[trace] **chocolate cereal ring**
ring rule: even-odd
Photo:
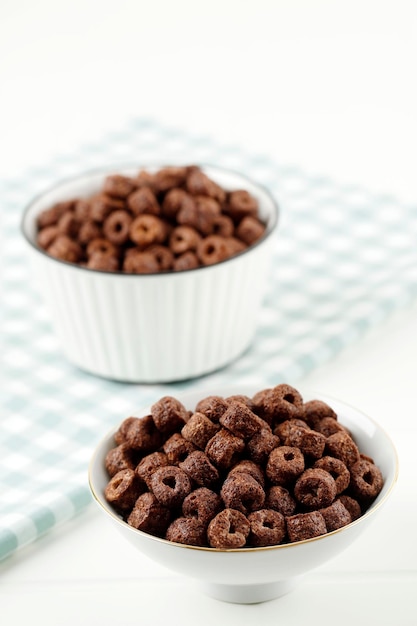
[[[105,467],[110,477],[112,477],[120,471],[126,469],[135,469],[136,461],[134,451],[130,447],[125,444],[120,445],[111,449],[107,454],[105,458]]]
[[[171,508],[180,506],[185,498],[192,491],[191,482],[188,476],[183,470],[176,466],[166,466],[158,468],[151,476],[150,481],[151,489],[158,501],[163,505]]]
[[[123,264],[123,270],[128,273],[141,274],[149,274],[157,272],[159,268],[158,262],[154,254],[149,251],[141,251],[135,248],[133,248],[126,253]]]
[[[195,408],[196,412],[202,413],[208,417],[213,423],[218,423],[221,417],[228,408],[228,402],[223,398],[219,396],[212,395],[205,398],[199,401]]]
[[[132,192],[127,199],[127,205],[134,216],[138,216],[142,214],[160,215],[161,209],[156,197],[152,190],[148,187],[142,187]]]
[[[279,437],[272,433],[271,433],[269,429],[261,429],[261,431],[257,433],[247,442],[246,447],[247,453],[251,460],[258,464],[264,464],[268,458],[273,449],[279,446],[280,442]]]
[[[155,258],[157,262],[158,266],[158,271],[166,271],[172,269],[174,261],[174,256],[169,248],[166,246],[158,244],[153,244],[147,248],[147,252],[151,253]]]
[[[180,211],[187,213],[194,210],[195,206],[193,197],[183,189],[178,188],[174,188],[167,192],[162,203],[162,214],[170,219],[175,219]]]
[[[155,187],[158,192],[166,192],[171,189],[181,187],[184,185],[190,168],[186,166],[167,166],[157,171],[154,175],[154,183]]]
[[[302,505],[310,509],[317,509],[329,506],[335,499],[337,492],[335,481],[330,473],[320,468],[310,468],[305,470],[297,480],[294,487],[294,495],[297,501]]]
[[[229,251],[229,255],[231,256],[239,253],[246,249],[246,244],[242,241],[236,237],[232,236],[233,237],[225,237],[226,243]]]
[[[117,247],[111,242],[107,239],[103,237],[99,237],[91,240],[88,244],[86,250],[87,256],[88,258],[97,253],[106,254],[110,256],[116,257],[118,253]]]
[[[179,467],[199,486],[210,487],[218,481],[219,475],[217,468],[212,464],[206,454],[200,450],[196,450],[188,455],[185,460],[179,463]]]
[[[195,198],[192,198],[192,202],[184,202],[179,210],[176,215],[176,219],[177,225],[189,227],[198,231],[199,224],[197,208]]]
[[[116,210],[123,209],[125,205],[124,200],[110,196],[103,193],[101,193],[90,199],[90,217],[95,221],[101,223],[106,219],[111,212]]]
[[[149,415],[142,418],[132,417],[126,418],[122,423],[115,435],[116,444],[125,443],[131,448],[139,452],[144,453],[152,452],[159,448],[162,442],[161,434],[155,426],[152,416]]]
[[[110,196],[124,199],[128,196],[135,190],[137,185],[136,181],[132,178],[123,175],[117,174],[113,174],[106,177],[103,185],[103,192]]]
[[[250,524],[244,514],[239,511],[231,509],[224,509],[213,518],[209,524],[207,531],[208,542],[211,547],[219,549],[233,549],[245,546],[250,530]]]
[[[304,456],[298,448],[287,446],[280,446],[273,449],[269,456],[266,467],[266,474],[272,484],[277,485],[286,486],[291,483],[304,471],[305,465]]]
[[[134,178],[135,184],[136,182],[137,187],[148,187],[154,191],[156,191],[155,174],[148,171],[142,168]]]
[[[92,222],[91,215],[91,201],[84,198],[80,198],[75,201],[73,205],[74,213],[78,220],[83,223],[87,221],[88,222]]]
[[[246,440],[252,437],[263,429],[269,429],[268,425],[256,415],[245,405],[239,402],[232,401],[219,420],[221,425],[226,428],[236,436]]]
[[[86,247],[90,241],[94,239],[102,239],[103,235],[101,226],[95,222],[91,220],[87,220],[82,222],[78,233],[77,239],[78,243]]]
[[[311,459],[317,459],[321,458],[325,449],[326,441],[326,437],[322,434],[315,431],[309,428],[297,428],[293,429],[290,429],[289,436],[285,439],[285,444],[299,448],[303,454]]]
[[[367,502],[375,499],[380,492],[384,483],[381,471],[375,464],[364,459],[360,459],[350,467],[351,481],[350,485],[352,489],[352,492],[358,500]]]
[[[170,510],[166,507],[159,503],[155,496],[149,492],[144,492],[136,501],[134,507],[127,519],[128,524],[137,529],[156,536],[163,537],[170,522],[171,516]]]
[[[240,511],[245,514],[263,507],[265,499],[265,493],[262,487],[256,479],[248,473],[238,472],[239,473],[229,474],[222,486],[220,494],[226,508],[230,508]]]
[[[197,247],[197,256],[200,262],[205,266],[216,264],[230,257],[230,250],[226,238],[215,235],[209,235],[202,239],[201,239]]]
[[[322,433],[325,437],[329,437],[334,434],[338,432],[345,432],[349,434],[346,428],[342,424],[331,417],[325,417],[319,421],[315,428],[316,431]]]
[[[350,472],[342,460],[329,456],[325,456],[315,462],[314,467],[322,469],[331,474],[335,481],[336,487],[336,493],[339,494],[346,490],[350,482]]]
[[[194,198],[195,204],[195,226],[199,233],[205,236],[214,234],[214,227],[215,221],[221,214],[221,208],[219,203],[215,199],[204,196],[197,196]]]
[[[303,402],[301,394],[295,388],[285,384],[280,384],[271,389],[267,389],[257,393],[253,398],[254,403],[258,414],[267,422],[274,425],[287,419],[302,418],[303,412]]]
[[[245,216],[240,222],[236,229],[236,234],[240,240],[241,240],[249,246],[253,244],[262,237],[265,232],[265,226],[260,220],[253,216]]]
[[[228,198],[227,213],[231,216],[234,221],[239,221],[248,215],[255,216],[258,210],[258,202],[247,190],[235,190],[230,193]]]
[[[129,237],[129,232],[132,219],[131,215],[126,210],[118,210],[111,213],[105,220],[103,224],[103,234],[109,241],[118,246],[122,245],[128,241]]]
[[[90,269],[106,271],[114,272],[119,270],[119,262],[117,258],[108,254],[104,253],[96,252],[89,257],[86,266]]]
[[[57,223],[57,227],[60,233],[61,234],[66,235],[72,239],[76,239],[81,225],[79,221],[72,210],[64,213],[59,219]]]
[[[222,214],[217,214],[219,215],[214,216],[212,220],[212,233],[216,235],[227,238],[232,237],[234,232],[234,224],[230,217],[226,215]]]
[[[48,254],[60,260],[66,261],[71,263],[75,263],[81,260],[82,256],[82,250],[78,243],[66,235],[58,235],[47,249]]]
[[[349,434],[345,431],[339,431],[329,436],[326,441],[326,450],[329,455],[338,458],[344,462],[348,469],[360,459],[358,447]]]
[[[252,412],[256,412],[254,410],[254,404],[252,400],[253,399],[248,396],[243,394],[234,394],[236,395],[229,396],[225,399],[225,403],[229,404],[233,402],[241,402],[239,403],[246,405]]]
[[[277,545],[283,542],[286,532],[285,517],[276,510],[268,509],[262,509],[253,512],[248,515],[248,520],[250,524],[250,529],[249,542],[251,546],[258,547]]]
[[[149,489],[151,488],[150,480],[153,473],[158,469],[165,466],[169,465],[169,461],[167,455],[161,452],[157,451],[152,453],[145,456],[139,463],[136,467],[135,470],[141,480],[145,482]]]
[[[197,518],[191,517],[178,517],[171,523],[166,532],[165,538],[169,541],[187,545],[200,546],[207,546],[206,527]]]
[[[370,456],[362,452],[360,452],[360,459],[365,460],[373,464],[375,464],[375,463],[374,459]]]
[[[201,238],[201,236],[196,229],[186,225],[181,225],[174,228],[169,237],[169,246],[171,251],[177,256],[189,251],[195,251]]]
[[[278,485],[274,485],[266,493],[265,508],[276,510],[286,517],[294,514],[297,505],[295,500],[287,489]]]
[[[325,402],[320,400],[314,399],[304,403],[303,412],[303,418],[307,423],[310,427],[315,429],[319,422],[324,418],[329,417],[337,421],[337,415],[333,409]]]
[[[163,449],[171,465],[177,465],[186,459],[188,455],[195,451],[196,447],[190,442],[186,440],[179,433],[175,433],[163,444]]]
[[[217,514],[222,508],[222,502],[220,496],[215,492],[205,487],[200,487],[189,494],[184,500],[182,507],[182,512],[185,517],[192,517],[197,519],[207,528],[209,523]]]
[[[187,270],[194,269],[200,266],[199,260],[194,252],[188,251],[179,256],[174,258],[173,265],[173,271],[183,271]]]
[[[348,511],[351,517],[352,522],[353,521],[359,518],[362,514],[361,507],[357,500],[347,495],[343,494],[339,496],[338,500],[340,500],[344,506]]]
[[[168,234],[168,225],[157,216],[149,214],[141,214],[131,222],[129,230],[129,236],[132,242],[138,246],[143,248],[152,244],[160,244],[164,242]]]
[[[186,180],[186,189],[194,196],[199,196],[201,195],[210,197],[215,199],[222,203],[225,201],[226,195],[225,191],[198,168],[194,167],[189,170]]]
[[[49,248],[57,237],[58,237],[60,233],[58,228],[55,224],[50,226],[47,226],[40,230],[37,236],[37,242],[38,246],[45,250]]]
[[[301,541],[323,535],[327,533],[326,525],[322,514],[318,511],[312,511],[307,513],[302,513],[287,517],[286,520],[287,531],[288,537],[291,542]]]
[[[242,473],[250,474],[263,488],[265,484],[264,474],[262,468],[254,462],[250,460],[245,459],[236,464],[229,472],[229,476],[238,473]]]
[[[228,469],[238,461],[245,448],[245,443],[241,438],[237,437],[223,427],[219,432],[214,435],[207,445],[205,451],[208,457],[213,464],[220,469],[224,470]]]
[[[183,404],[175,398],[171,396],[164,396],[151,406],[151,414],[158,430],[165,435],[169,435],[185,425],[189,418],[189,414]]]
[[[53,206],[40,212],[37,218],[37,222],[38,230],[52,225],[56,225],[61,216],[68,211],[72,210],[74,206],[74,200],[65,201],[54,204]]]
[[[113,505],[116,508],[122,511],[130,510],[133,506],[138,497],[143,491],[142,484],[134,470],[130,469],[123,469],[116,473],[107,484],[104,494],[107,501]]]
[[[218,432],[219,428],[218,424],[214,424],[211,420],[202,413],[196,412],[190,418],[183,428],[181,429],[181,433],[184,438],[194,444],[199,449],[204,450],[209,440]]]
[[[291,445],[290,441],[291,442],[294,436],[298,431],[303,430],[309,429],[309,427],[305,421],[301,419],[297,418],[292,418],[279,423],[274,429],[274,433],[279,437],[283,445]]]
[[[196,230],[198,230],[198,216],[196,203],[194,197],[192,203],[187,202],[183,204],[181,208],[178,212],[176,217],[177,223],[181,226],[187,226]]]
[[[325,521],[326,527],[328,532],[332,531],[347,525],[352,521],[351,516],[349,512],[340,500],[335,500],[332,504],[325,508],[320,509],[320,513],[322,514]]]

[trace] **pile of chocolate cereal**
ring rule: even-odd
[[[245,189],[227,191],[211,179],[197,166],[166,167],[154,172],[142,170],[135,176],[115,174],[106,177],[100,192],[88,198],[76,198],[56,204],[40,213],[37,222],[37,244],[50,255],[58,259],[96,270],[142,274],[186,270],[218,263],[254,244],[265,233],[265,225],[259,217],[257,200]]]
[[[285,383],[259,391],[252,397],[241,395],[229,397],[209,396],[200,400],[193,411],[188,411],[179,400],[170,396],[163,397],[152,406],[150,414],[142,418],[130,417],[123,421],[114,436],[115,445],[107,454],[105,464],[110,478],[105,490],[106,499],[129,525],[147,533],[183,544],[224,549],[267,546],[299,541],[323,535],[346,525],[361,516],[383,488],[383,475],[371,458],[363,454],[332,408],[321,400],[304,401],[298,390]]]

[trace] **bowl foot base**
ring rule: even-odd
[[[245,585],[234,585],[211,583],[206,583],[200,584],[200,589],[206,594],[218,600],[226,602],[244,604],[251,604],[264,602],[276,599],[292,591],[298,585],[299,577],[289,579],[272,583]]]

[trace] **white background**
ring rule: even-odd
[[[417,54],[417,13],[414,0],[212,0],[205,2],[186,0],[96,0],[0,0],[0,77],[1,83],[0,150],[0,175],[20,174],[25,166],[43,162],[52,154],[69,151],[136,115],[146,115],[201,133],[226,138],[272,156],[283,163],[294,163],[349,183],[363,183],[372,191],[396,192],[404,199],[415,199],[415,147],[417,143],[417,91],[415,78]]]
[[[341,182],[358,184],[373,192],[390,194],[416,204],[417,88],[417,4],[413,1],[248,0],[175,1],[89,0],[0,0],[0,177],[21,177],[26,169],[91,142],[135,116],[147,116],[173,126],[227,141],[269,156],[281,164],[293,164]],[[300,381],[354,404],[380,421],[392,435],[399,451],[401,472],[397,489],[371,531],[340,557],[308,576],[303,586],[283,599],[259,606],[245,607],[219,603],[191,592],[189,584],[133,553],[93,509],[1,565],[0,618],[3,624],[101,624],[205,624],[226,620],[232,624],[340,624],[417,624],[414,598],[417,580],[415,528],[417,517],[415,477],[417,305],[392,318],[326,366]]]

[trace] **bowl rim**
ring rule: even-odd
[[[121,174],[128,169],[161,169],[167,167],[186,167],[186,165],[179,163],[168,165],[156,162],[150,162],[145,164],[135,163],[130,163],[111,165],[90,169],[75,175],[60,179],[37,194],[24,207],[20,221],[20,232],[26,241],[34,251],[50,261],[71,269],[78,271],[114,277],[122,277],[127,280],[150,279],[161,276],[179,276],[198,271],[207,271],[225,264],[230,263],[243,256],[250,253],[265,242],[276,232],[280,219],[280,206],[269,188],[246,175],[234,169],[201,162],[194,164],[204,171],[210,169],[236,176],[257,188],[269,198],[273,210],[268,227],[262,237],[245,249],[226,259],[210,265],[173,272],[172,270],[164,270],[152,273],[142,274],[94,269],[86,267],[50,256],[46,251],[39,247],[27,231],[27,225],[28,217],[34,205],[46,195],[68,184],[102,175]]]
[[[334,401],[348,408],[369,420],[374,426],[386,439],[390,445],[393,456],[394,473],[385,493],[378,502],[373,502],[363,515],[344,526],[319,536],[299,541],[282,544],[267,546],[221,549],[204,546],[195,546],[171,541],[145,532],[128,525],[111,507],[105,503],[94,487],[92,475],[100,451],[115,433],[118,426],[112,428],[100,439],[95,448],[88,466],[88,482],[91,493],[95,501],[103,511],[126,530],[139,535],[150,541],[156,541],[168,546],[175,546],[184,549],[208,552],[212,554],[232,553],[261,552],[290,549],[302,545],[324,540],[359,525],[374,514],[385,503],[392,492],[398,480],[399,472],[399,464],[398,453],[392,439],[385,429],[374,419],[353,405],[328,394],[304,388],[303,392],[313,393],[316,399]],[[220,387],[216,393],[216,395],[221,395]],[[197,393],[196,389],[188,393]]]

